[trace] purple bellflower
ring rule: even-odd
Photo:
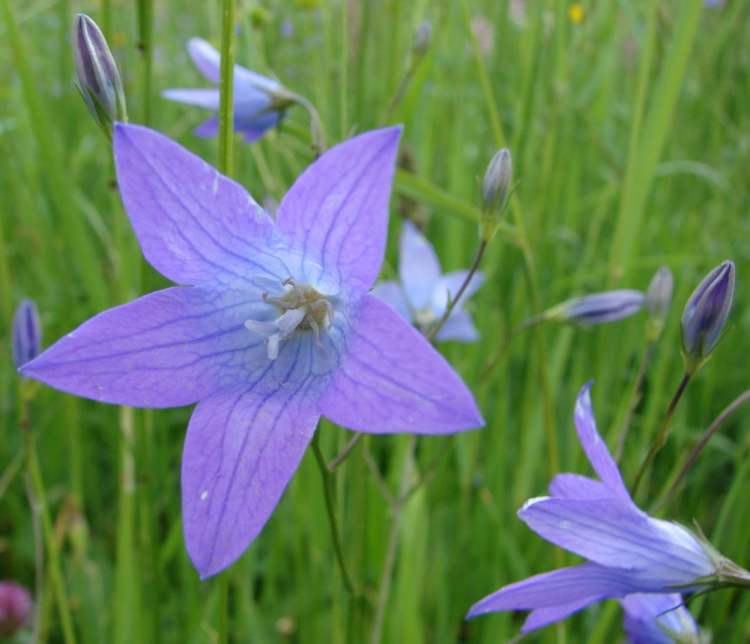
[[[388,281],[378,284],[374,290],[375,294],[389,303],[406,319],[424,330],[436,323],[443,315],[449,303],[449,298],[456,294],[466,278],[468,271],[462,270],[442,274],[440,264],[433,247],[411,222],[405,221],[402,227],[400,242],[400,261],[399,272],[400,282]],[[477,291],[484,281],[484,275],[478,270],[437,335],[436,340],[455,340],[465,342],[477,341],[479,335],[470,316],[462,306],[471,295]]]
[[[590,385],[585,385],[579,394],[574,415],[579,440],[600,481],[572,473],[558,474],[549,485],[550,496],[531,499],[519,510],[519,517],[541,536],[556,545],[588,559],[585,563],[537,575],[505,587],[481,600],[470,609],[468,618],[494,611],[532,610],[522,628],[522,632],[528,632],[561,620],[595,602],[610,598],[620,598],[633,593],[655,593],[692,592],[731,584],[748,585],[750,575],[717,552],[712,546],[679,524],[650,517],[636,506],[624,484],[616,464],[596,428],[589,393]]]
[[[694,619],[683,603],[681,594],[631,594],[620,600],[624,613],[624,624],[629,644],[698,644],[709,641],[705,633],[701,633]]]
[[[234,130],[244,135],[245,140],[249,143],[256,141],[268,130],[278,125],[283,117],[284,112],[294,101],[294,96],[277,81],[235,64],[234,69]],[[205,40],[193,37],[188,43],[188,52],[198,70],[208,81],[218,85],[220,78],[220,53]],[[167,99],[207,109],[216,113],[219,109],[220,93],[218,88],[206,89],[168,89],[162,92],[162,96]],[[194,130],[194,134],[201,137],[212,137],[218,134],[218,116],[212,116],[201,124]]]
[[[105,402],[144,407],[171,407],[198,403],[187,429],[181,472],[183,522],[188,553],[203,579],[233,563],[254,539],[273,511],[313,436],[320,416],[359,432],[441,434],[476,428],[484,423],[470,392],[443,357],[387,304],[368,293],[381,268],[387,232],[388,206],[400,127],[368,132],[328,150],[295,181],[272,220],[241,186],[163,135],[143,127],[117,124],[113,139],[117,179],[123,202],[147,261],[179,286],[158,291],[95,316],[22,368],[22,373],[68,392]]]
[[[622,289],[591,294],[566,300],[541,314],[542,319],[551,321],[570,322],[583,326],[589,326],[618,321],[639,312],[645,303],[645,297],[642,292],[630,289]]]
[[[41,328],[37,308],[33,300],[23,299],[14,313],[12,325],[12,353],[15,366],[19,368],[34,358],[39,354],[41,346]]]

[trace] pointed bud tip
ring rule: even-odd
[[[87,108],[99,126],[111,137],[112,122],[127,120],[124,90],[117,65],[103,34],[96,23],[87,14],[79,13],[75,19],[74,49],[77,84]]]
[[[730,260],[725,260],[705,277],[691,295],[684,309],[682,319],[682,336],[683,350],[690,368],[694,368],[707,359],[717,344],[724,328],[732,305],[735,285],[735,264]]]
[[[12,327],[12,353],[15,366],[19,369],[38,355],[41,349],[41,329],[37,307],[31,299],[23,299],[14,313]]]

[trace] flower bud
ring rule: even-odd
[[[483,211],[480,227],[482,239],[488,242],[494,233],[498,219],[502,214],[507,204],[512,178],[512,166],[511,153],[507,148],[503,148],[494,155],[487,168],[482,183]]]
[[[655,341],[662,332],[671,304],[673,288],[673,276],[671,270],[666,266],[662,266],[657,271],[650,283],[646,295],[646,305],[650,315],[647,332],[649,341]]]
[[[28,621],[32,606],[32,601],[30,593],[22,586],[12,581],[0,581],[0,638],[9,637],[21,628]]]
[[[15,366],[19,368],[34,358],[39,354],[41,346],[41,329],[36,305],[30,299],[25,299],[20,304],[14,314],[12,326],[12,353]]]
[[[715,347],[726,322],[732,304],[735,284],[735,268],[732,261],[727,260],[711,271],[703,280],[689,298],[682,315],[682,343],[688,370],[691,374],[706,360]]]
[[[413,45],[413,52],[415,56],[420,57],[426,53],[430,45],[432,33],[432,24],[430,20],[424,20],[418,25],[415,35]]]
[[[89,111],[106,135],[111,138],[112,124],[116,121],[127,121],[125,96],[118,68],[101,30],[91,18],[84,14],[77,14],[75,22],[74,47],[78,88]]]
[[[588,326],[617,321],[637,313],[643,306],[645,298],[642,292],[628,289],[622,289],[592,294],[567,300],[546,311],[540,316],[542,320],[570,322],[584,326]]]

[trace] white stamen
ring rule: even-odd
[[[269,359],[273,361],[278,357],[279,352],[280,338],[280,334],[274,334],[268,337],[267,344],[267,354]]]

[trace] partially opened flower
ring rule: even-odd
[[[283,117],[285,110],[294,102],[293,95],[277,81],[235,64],[233,82],[234,130],[243,134],[246,142],[252,142],[258,139],[268,130],[278,125]],[[193,37],[188,43],[188,52],[198,70],[208,81],[218,85],[220,81],[220,53],[205,40]],[[219,109],[220,93],[218,88],[206,89],[169,89],[162,92],[162,96],[171,100],[207,109],[216,113]],[[197,127],[194,132],[198,137],[214,137],[218,132],[218,116],[212,116]]]
[[[701,633],[693,617],[684,605],[680,594],[631,594],[620,600],[624,613],[624,625],[629,644],[698,644],[709,641],[705,634]]]
[[[519,511],[520,518],[545,539],[587,559],[585,563],[537,575],[505,587],[478,602],[470,609],[469,617],[495,611],[531,610],[521,631],[528,632],[563,619],[595,602],[610,598],[620,598],[633,593],[686,593],[729,585],[748,585],[750,575],[721,555],[707,542],[679,524],[650,517],[636,506],[624,484],[616,464],[596,428],[589,393],[590,385],[585,385],[578,396],[575,412],[575,419],[579,440],[600,480],[570,473],[558,474],[549,485],[550,496],[531,499]]]
[[[434,248],[412,223],[407,221],[403,223],[400,244],[400,261],[399,272],[400,282],[392,281],[382,282],[375,287],[374,293],[392,305],[402,316],[422,329],[427,329],[442,317],[452,297],[456,295],[468,274],[466,269],[443,274]],[[478,270],[435,338],[439,340],[475,341],[479,337],[470,315],[463,309],[463,305],[478,289],[484,281],[484,275]]]
[[[440,354],[388,305],[368,293],[381,267],[387,231],[388,204],[399,136],[398,127],[368,132],[329,150],[301,175],[281,202],[275,221],[263,211],[242,187],[161,134],[142,127],[117,124],[113,140],[117,179],[126,209],[147,261],[179,286],[158,291],[95,316],[22,368],[23,374],[63,390],[100,401],[141,407],[169,407],[199,403],[189,423],[182,461],[183,522],[188,553],[203,578],[233,563],[261,530],[298,465],[322,415],[353,430],[377,433],[405,432],[439,434],[479,427],[483,422],[470,391]]]

